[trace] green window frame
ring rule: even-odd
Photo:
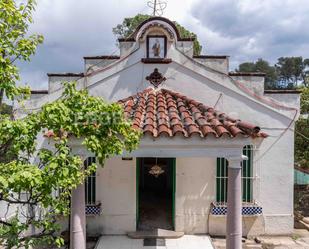
[[[242,163],[242,198],[243,202],[248,203],[253,203],[253,145],[246,145],[243,149],[243,155],[247,156],[249,160],[244,160]],[[224,158],[217,158],[216,167],[216,203],[227,203],[227,196],[228,174],[228,161]]]
[[[96,203],[96,172],[94,172],[94,173],[88,176],[85,180],[85,199],[86,205],[95,205]],[[97,162],[95,157],[88,157],[84,162],[84,167],[86,168],[90,165]]]

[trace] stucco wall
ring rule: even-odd
[[[99,168],[97,172],[96,191],[96,199],[102,203],[103,215],[92,217],[87,217],[87,232],[93,234],[125,234],[129,231],[135,231],[136,227],[136,160],[128,161],[124,161],[119,158],[114,158],[107,161],[104,168]],[[204,233],[208,233],[208,217],[211,203],[215,200],[215,166],[216,160],[213,158],[176,158],[176,165],[175,221],[176,231],[183,231],[188,234]]]
[[[107,66],[117,61],[117,59],[113,59],[110,58],[106,59],[84,59],[84,65],[86,74],[87,73],[98,70]]]
[[[18,205],[10,205],[9,209],[7,206],[7,202],[1,201],[0,202],[0,219],[8,219],[15,215],[17,210]]]
[[[213,158],[177,158],[176,163],[176,217],[175,221],[176,231],[183,231],[187,234],[208,233],[208,217],[210,209],[210,205],[215,199],[215,190],[216,160]]]
[[[56,91],[62,88],[62,82],[64,82],[68,81],[68,82],[77,80],[81,78],[81,76],[69,76],[71,77],[65,76],[49,76],[48,85],[48,89],[49,93],[55,92]]]
[[[258,95],[263,95],[264,91],[264,77],[256,76],[231,76],[234,80],[240,83],[249,89],[253,92]]]
[[[87,232],[94,234],[125,234],[129,231],[135,231],[136,227],[136,165],[135,160],[129,161],[125,161],[119,158],[108,159],[103,169],[99,168],[97,172],[96,193],[96,200],[101,201],[103,210],[102,215],[93,217],[87,217]]]
[[[264,95],[271,98],[272,98],[277,101],[285,103],[287,105],[291,106],[296,107],[296,108],[300,106],[300,94],[295,94],[285,93],[281,94],[275,93],[277,94],[270,94],[268,93]]]
[[[222,59],[212,58],[193,58],[200,63],[204,64],[204,65],[213,69],[227,74],[229,70],[229,59],[227,58]]]
[[[293,130],[287,130],[283,129],[281,130],[271,130],[270,133],[273,137],[265,140],[262,147],[259,152],[258,160],[261,168],[260,175],[260,197],[259,201],[262,206],[265,219],[265,234],[287,234],[292,233],[293,227],[293,189],[294,181],[293,177],[294,165],[294,134]],[[293,129],[294,125],[290,127]]]

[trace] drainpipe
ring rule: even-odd
[[[86,227],[85,206],[85,189],[84,184],[80,184],[77,188],[72,191],[71,203],[71,207],[70,238],[70,249],[86,249]]]
[[[227,220],[226,243],[226,249],[242,249],[242,202],[241,179],[241,164],[242,160],[248,159],[244,156],[239,156],[241,157],[228,158],[229,163],[228,168],[228,185],[227,208]]]

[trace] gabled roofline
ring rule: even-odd
[[[265,77],[266,75],[266,73],[260,72],[229,72],[229,75],[232,76],[250,76],[261,77]]]
[[[47,73],[47,76],[50,77],[57,77],[55,76],[64,77],[84,77],[84,73]]]
[[[100,55],[98,56],[85,56],[82,58],[87,59],[107,59],[105,60],[109,59],[112,60],[116,59],[120,59],[120,56],[116,55],[110,55],[112,56],[104,55]]]
[[[48,94],[48,90],[31,90],[31,94]]]
[[[302,91],[301,90],[293,89],[276,89],[274,90],[264,90],[264,94],[301,94]]]
[[[118,42],[135,42],[135,38],[118,38]]]
[[[234,90],[230,88],[229,89],[234,92],[249,99],[257,104],[261,105],[268,109],[273,111],[282,116],[289,119],[289,120],[293,119],[294,121],[297,116],[298,112],[298,109],[293,107],[287,106],[272,100],[266,100],[263,96],[259,96],[257,95],[249,89],[244,86],[236,81],[228,72],[228,74],[209,67],[192,58],[185,54],[181,51],[177,49],[184,57],[196,64],[205,69],[225,76],[229,78],[235,86],[236,88],[240,89],[242,93],[239,93]],[[180,66],[190,70],[195,73],[207,78],[213,82],[218,84],[226,88],[228,88],[227,87],[203,75],[189,67],[183,64],[176,61],[173,61]],[[289,116],[279,111],[278,109],[282,109],[288,111],[293,111],[295,112],[294,119]],[[264,73],[256,73],[260,75]],[[253,76],[250,73],[248,75]]]
[[[194,55],[193,58],[196,59],[226,59],[230,57],[231,56],[225,55]]]
[[[215,83],[236,93],[241,96],[248,98],[249,100],[266,108],[290,120],[293,119],[289,115],[281,112],[280,109],[287,111],[296,111],[297,109],[293,107],[286,106],[273,100],[269,100],[265,101],[263,96],[256,96],[253,92],[251,93],[249,89],[244,90],[241,84],[235,81],[229,73],[224,73],[209,67],[201,63],[193,58],[186,55],[177,49],[180,53],[190,61],[197,65],[202,69],[210,71],[224,76],[230,79],[233,84],[236,88],[240,90],[240,92],[223,85],[218,82],[211,79],[211,78],[207,77],[199,72],[181,63],[176,60],[173,60],[173,63],[177,63],[176,64],[204,77]],[[104,68],[96,71],[88,75],[89,76],[95,75],[104,71],[111,69],[115,64],[114,64]],[[116,74],[125,69],[121,67],[122,68],[113,72],[108,76]],[[94,82],[86,87],[92,87],[99,82]],[[127,68],[134,66],[137,62],[132,64],[124,66]],[[138,50],[138,48],[125,57],[127,58]],[[114,63],[122,63],[122,60],[119,60]],[[264,73],[257,74],[260,75]]]

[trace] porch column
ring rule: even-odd
[[[241,179],[241,161],[247,158],[244,156],[237,157],[227,158],[229,162],[228,167],[228,183],[227,206],[227,214],[226,247],[228,249],[242,249],[242,216],[241,212],[242,208],[242,202]]]
[[[77,188],[72,191],[71,204],[71,220],[70,225],[71,223],[70,230],[70,249],[86,249],[86,230],[85,203],[85,189],[84,184],[80,184]]]

